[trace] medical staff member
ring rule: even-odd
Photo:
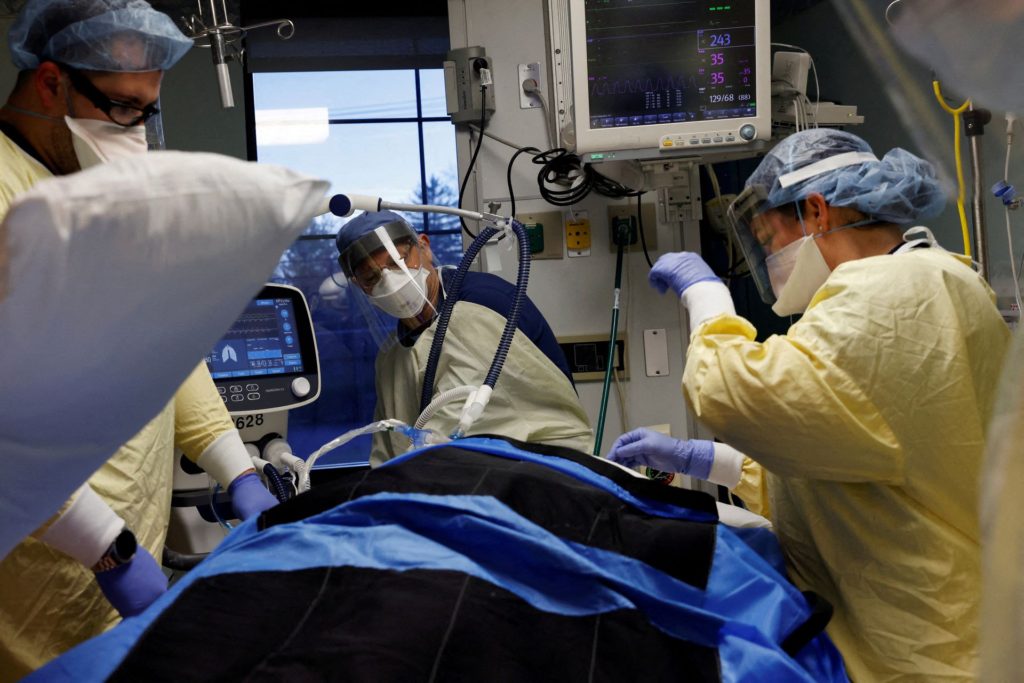
[[[399,215],[388,211],[364,213],[345,224],[338,234],[339,263],[349,283],[348,296],[364,308],[371,326],[385,325],[393,332],[376,359],[376,419],[395,418],[412,425],[419,415],[424,371],[451,271],[443,271],[435,266],[427,235],[418,235]],[[471,433],[499,435],[529,443],[541,443],[588,451],[593,443],[592,429],[572,384],[569,367],[550,327],[534,304],[527,299],[522,307],[516,333],[489,405],[471,429]],[[504,327],[514,292],[513,285],[489,273],[467,272],[451,317],[437,369],[434,395],[462,385],[480,385],[486,376]],[[372,443],[371,464],[376,465],[403,453],[410,445],[405,437],[379,432]],[[456,400],[444,408],[425,426],[446,435],[456,427],[463,400]],[[384,313],[384,317],[373,315],[372,310]]]
[[[259,480],[204,364],[200,364],[159,414],[90,478],[57,515],[0,562],[0,678],[14,680],[74,645],[106,630],[124,616],[135,615],[166,590],[167,581],[155,558],[160,557],[169,519],[175,445],[229,489],[236,514],[243,519],[277,503]],[[12,59],[20,74],[0,117],[0,216],[6,213],[12,199],[50,175],[64,175],[113,158],[147,151],[144,122],[156,113],[162,76],[192,45],[168,17],[139,0],[29,0],[8,33]]]
[[[828,631],[844,656],[853,681],[972,680],[976,677],[980,591],[978,485],[985,435],[1009,332],[995,306],[993,293],[965,257],[942,250],[924,229],[903,231],[942,210],[943,193],[930,164],[898,148],[878,159],[864,140],[845,132],[817,128],[789,136],[766,156],[728,211],[761,294],[779,315],[804,314],[786,333],[757,343],[755,327],[736,314],[727,289],[696,253],[662,255],[649,275],[659,290],[673,289],[689,312],[692,330],[684,374],[684,391],[695,413],[717,436],[748,455],[766,470],[763,484],[756,466],[735,455],[724,458],[708,442],[679,442],[652,433],[624,434],[608,456],[615,461],[707,476],[713,470],[744,499],[759,505],[765,493],[792,580],[828,599],[836,608]]]
[[[980,640],[981,662],[980,680],[996,683],[1019,679],[1024,663],[1024,579],[1020,559],[1024,550],[1024,498],[1019,491],[1019,482],[1024,481],[1024,461],[1021,457],[1021,445],[1024,434],[1024,338],[1019,321],[1015,339],[1007,356],[993,419],[988,433],[986,457],[981,480],[982,575],[983,591]],[[1020,135],[1019,118],[1024,112],[1024,71],[1003,68],[1007,64],[1016,64],[1021,54],[1020,40],[1024,32],[1024,3],[1001,0],[975,0],[969,3],[902,0],[891,14],[894,44],[917,58],[921,65],[933,71],[945,89],[969,95],[974,105],[1006,113],[1007,146],[1011,144],[1010,134]],[[1019,258],[1019,252],[1009,254],[1010,259]]]

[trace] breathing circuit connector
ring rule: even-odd
[[[1015,188],[1004,180],[999,180],[991,188],[993,195],[999,199],[1004,205],[1010,209],[1017,209],[1024,205],[1024,199],[1017,197]]]

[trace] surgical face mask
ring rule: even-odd
[[[368,296],[374,305],[387,314],[400,319],[414,318],[423,310],[424,306],[430,304],[427,294],[427,280],[430,272],[424,268],[414,268],[406,272],[390,269],[383,269],[380,280]]]
[[[779,316],[787,316],[804,312],[818,289],[824,284],[831,272],[821,253],[813,236],[806,235],[767,257],[765,263],[776,300],[771,309]]]
[[[72,143],[80,165],[83,170],[90,167],[116,159],[147,152],[146,128],[142,125],[127,127],[103,120],[65,117],[65,121],[72,135]]]

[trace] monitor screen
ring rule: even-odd
[[[240,378],[297,373],[304,372],[299,336],[295,329],[295,312],[292,300],[287,298],[257,298],[252,301],[242,314],[206,357],[206,362],[213,379]]]
[[[738,144],[770,136],[770,78],[767,0],[737,0],[727,3],[704,0],[572,0],[569,19],[573,45],[573,93],[579,152],[650,147],[661,148],[695,145]]]

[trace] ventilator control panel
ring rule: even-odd
[[[320,374],[312,322],[305,299],[300,290],[289,286],[267,284],[249,304],[241,315],[207,355],[205,360],[222,400],[232,414],[262,413],[291,409],[315,400],[319,393]]]

